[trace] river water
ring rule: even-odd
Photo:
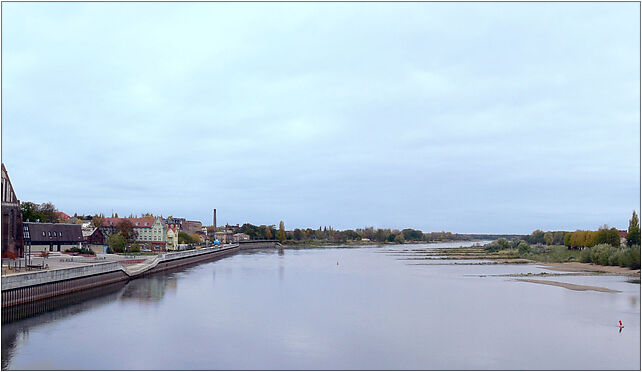
[[[352,248],[295,249],[250,251],[216,261],[131,281],[108,294],[36,316],[2,325],[2,369],[445,369],[640,369],[640,284],[628,282],[627,278],[598,276],[541,278],[611,288],[622,292],[575,291],[559,287],[517,281],[497,274],[543,272],[535,265],[444,265],[435,260],[410,261],[388,251],[392,248],[362,247]],[[410,250],[418,246],[395,246]],[[626,325],[620,332],[618,319]]]

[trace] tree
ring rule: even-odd
[[[405,240],[404,238],[404,234],[402,233],[400,233],[396,235],[394,239],[394,242],[399,244],[403,244]]]
[[[303,237],[303,233],[301,229],[297,228],[293,230],[293,236],[294,240],[301,241]]]
[[[423,236],[423,235],[422,231],[408,228],[409,229],[403,229],[402,231],[404,239],[413,241],[417,241],[422,240]]]
[[[38,208],[39,212],[43,214],[44,218],[45,219],[40,221],[43,222],[58,222],[57,210],[53,203],[49,202],[41,204],[40,204]]]
[[[121,253],[125,251],[126,246],[127,242],[125,238],[119,233],[115,233],[110,235],[106,242],[109,247],[109,248],[115,252]]]
[[[641,238],[640,223],[638,217],[634,209],[632,214],[632,218],[630,219],[629,224],[628,232],[626,237],[627,245],[630,246],[636,245],[640,245]]]
[[[386,232],[382,229],[377,229],[376,233],[375,234],[375,240],[378,242],[384,242],[386,239]]]
[[[570,241],[571,241],[572,233],[569,232],[564,235],[564,245],[568,247],[570,247],[571,246]]]
[[[127,241],[132,241],[136,239],[136,235],[137,235],[131,222],[131,221],[125,219],[125,220],[120,221],[116,227],[115,231],[121,234],[123,238]]]
[[[272,239],[273,236],[272,233],[270,226],[266,226],[265,233],[265,239]]]
[[[92,225],[97,228],[101,227],[104,220],[104,218],[99,216],[94,216],[91,221]]]
[[[618,229],[614,228],[609,229],[607,225],[603,225],[596,233],[595,231],[593,245],[604,244],[608,244],[616,248],[620,246],[620,241]]]
[[[538,229],[534,231],[529,235],[525,236],[525,241],[530,244],[537,244],[539,243],[544,244],[545,242],[544,237],[545,233],[541,230]]]
[[[550,232],[546,232],[544,235],[544,240],[546,245],[551,245],[553,242],[553,234]]]
[[[44,215],[39,211],[38,204],[31,202],[20,202],[20,213],[21,211],[23,221],[28,221],[33,222],[40,221],[44,221]]]
[[[284,242],[286,238],[285,233],[285,229],[284,222],[282,221],[280,221],[279,225],[279,229],[277,233],[277,238],[280,242]]]
[[[195,242],[193,236],[185,232],[180,231],[178,234],[178,241],[182,244],[190,244]]]

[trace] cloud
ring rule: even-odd
[[[202,220],[208,224],[212,207],[229,223],[278,223],[282,218],[288,227],[332,225],[340,229],[371,225],[471,232],[529,232],[536,228],[591,228],[604,223],[621,227],[639,202],[639,5],[631,3],[516,4],[412,3],[393,4],[313,3],[276,4],[242,3],[9,3],[3,5],[3,158],[20,199],[39,202],[50,200],[67,213],[117,212],[124,214],[147,211]]]

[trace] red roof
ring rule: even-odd
[[[117,226],[121,221],[128,220],[131,222],[134,228],[138,227],[138,228],[142,227],[143,228],[148,227],[146,228],[151,228],[155,221],[155,218],[146,217],[148,218],[104,218],[102,225],[104,227],[113,226]]]
[[[55,213],[58,218],[59,219],[65,221],[70,219],[71,217],[65,213],[60,211],[56,212]]]
[[[627,234],[627,230],[618,230],[620,238],[626,238]]]

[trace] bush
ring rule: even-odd
[[[486,244],[484,247],[485,250],[491,252],[496,252],[504,250],[507,250],[516,247],[516,244],[514,247],[507,239],[503,238],[501,238],[491,243]]]
[[[585,248],[587,249],[583,249],[580,253],[580,262],[586,263],[590,263],[592,262],[591,259],[592,248]]]
[[[501,238],[497,240],[497,243],[500,248],[500,250],[510,249],[511,247],[511,245],[506,238]]]
[[[95,255],[94,251],[88,248],[82,247],[83,248],[73,247],[69,249],[64,250],[66,251],[64,252],[68,252],[84,254]]]
[[[622,261],[623,266],[628,267],[635,270],[640,269],[640,246],[636,245],[629,248],[625,248]]]
[[[518,251],[520,255],[525,255],[530,253],[531,251],[531,249],[529,245],[524,241],[520,241],[518,245],[517,246]]]
[[[628,267],[632,269],[640,269],[640,246],[635,246],[628,248],[615,248],[608,244],[601,244],[592,248],[588,248],[581,251],[580,256],[580,261],[586,263],[592,263],[602,265]]]

